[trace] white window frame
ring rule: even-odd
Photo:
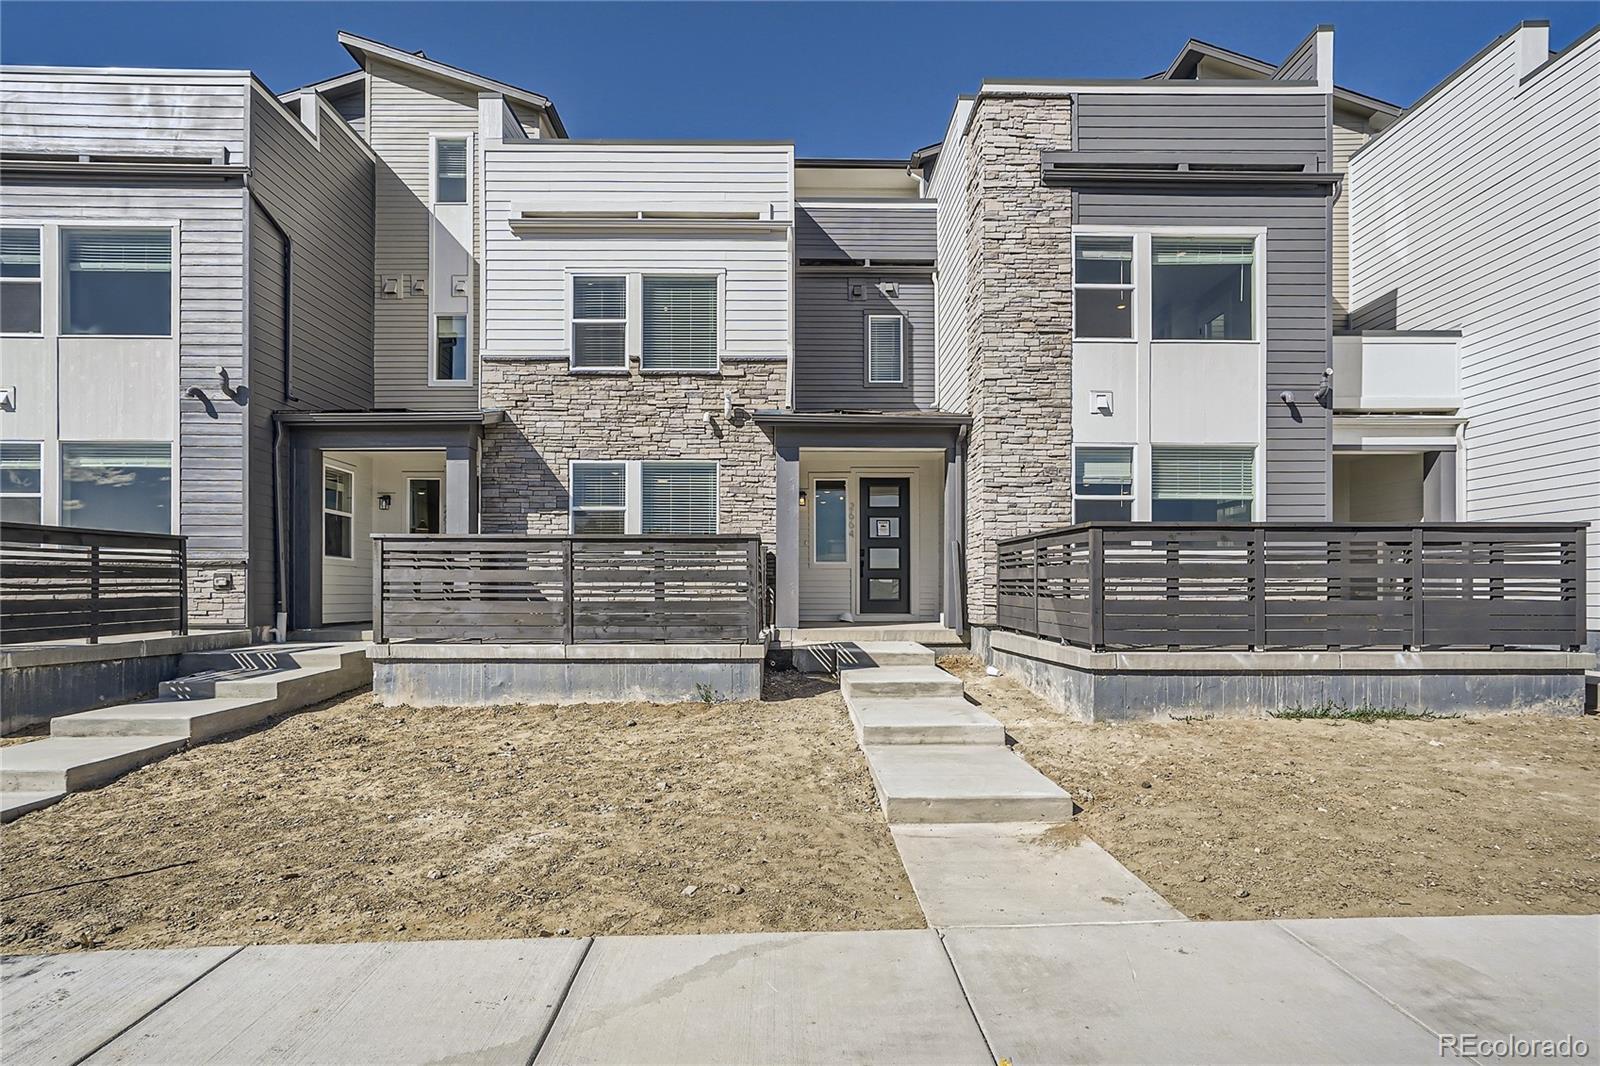
[[[726,270],[685,268],[681,269],[658,269],[642,270],[636,273],[639,296],[638,331],[638,360],[641,375],[716,376],[721,374],[725,350],[726,316]],[[716,282],[716,300],[715,361],[713,367],[693,369],[649,367],[645,365],[644,340],[646,311],[643,294],[645,280],[649,278],[700,278],[713,277]],[[630,329],[630,341],[634,333]]]
[[[865,383],[868,387],[897,386],[905,384],[906,342],[907,321],[903,314],[868,313],[865,317],[864,356],[865,365],[864,369]],[[872,376],[872,330],[874,322],[880,320],[893,320],[899,323],[897,373],[893,379],[877,379]]]
[[[36,224],[13,224],[7,223],[2,228],[9,229],[34,231],[38,239],[39,253],[38,276],[32,279],[20,278],[8,278],[0,279],[0,300],[4,299],[4,292],[8,287],[36,286],[39,292],[40,324],[39,330],[34,332],[3,332],[0,336],[26,338],[37,338],[46,336],[50,310],[46,307],[44,281],[46,275],[47,263],[44,228]]]
[[[814,475],[810,480],[810,505],[808,509],[812,512],[810,523],[811,545],[811,564],[816,567],[831,568],[845,568],[851,566],[852,531],[851,526],[852,507],[851,492],[851,476],[844,474],[829,475]],[[819,496],[818,486],[823,483],[837,483],[843,486],[843,498],[845,514],[844,558],[837,560],[821,560],[817,554],[818,540],[816,526],[817,505]]]
[[[57,223],[54,242],[56,254],[55,277],[57,288],[54,311],[53,331],[55,336],[79,338],[96,341],[117,340],[178,340],[180,324],[180,295],[182,276],[180,269],[180,238],[178,222],[171,220],[116,219],[112,220],[75,219]],[[100,334],[68,333],[65,320],[69,307],[67,278],[68,262],[65,250],[68,232],[106,229],[164,230],[169,233],[169,252],[170,300],[168,332],[164,334]],[[43,267],[43,248],[41,244],[41,272]]]
[[[1085,442],[1072,444],[1071,453],[1071,494],[1073,523],[1079,522],[1077,504],[1078,500],[1127,502],[1129,506],[1129,521],[1137,520],[1140,496],[1139,487],[1139,448],[1136,444],[1124,442]],[[1130,468],[1129,495],[1115,497],[1103,495],[1081,494],[1078,489],[1077,475],[1078,469],[1077,459],[1080,449],[1126,449],[1129,453]]]
[[[454,298],[440,289],[440,279],[434,275],[434,239],[437,228],[444,224],[438,220],[439,207],[464,211],[469,221],[467,231],[469,235],[476,220],[473,208],[476,159],[476,140],[472,132],[433,132],[429,133],[427,206],[429,213],[427,278],[428,308],[426,331],[428,384],[430,388],[473,388],[476,384],[476,362],[474,355],[473,279],[477,268],[469,237],[468,272],[468,293],[463,302],[464,306],[451,310],[440,308],[440,303]],[[466,199],[462,201],[437,201],[438,169],[438,145],[439,141],[464,141],[466,145]],[[437,373],[437,319],[447,317],[465,317],[463,340],[466,350],[466,373],[464,378],[440,378]]]
[[[440,205],[469,207],[472,203],[473,183],[473,138],[469,132],[458,133],[434,133],[430,135],[429,178],[429,207],[435,207]],[[464,143],[465,169],[464,199],[457,201],[442,201],[438,199],[439,170],[438,166],[439,154],[438,145],[442,142],[457,141]]]
[[[629,500],[630,507],[637,511],[637,523],[642,534],[643,508],[643,469],[646,464],[658,466],[689,465],[703,466],[708,464],[712,467],[715,498],[712,530],[703,536],[716,536],[720,534],[721,497],[721,473],[720,460],[686,457],[668,459],[653,459],[633,461],[629,463],[628,487],[638,486],[637,498]],[[650,534],[664,536],[676,536],[685,534]]]
[[[443,479],[442,475],[409,475],[405,477],[406,490],[405,488],[406,503],[405,507],[407,532],[411,532],[415,524],[412,506],[413,500],[411,489],[412,483],[424,481],[437,483],[439,487],[439,517],[440,533],[444,533],[445,523],[445,500]]]
[[[1073,340],[1114,343],[1134,343],[1140,339],[1141,307],[1140,298],[1139,239],[1134,232],[1099,231],[1092,228],[1086,228],[1080,231],[1075,229],[1072,236],[1071,255],[1073,302]],[[1128,295],[1130,331],[1127,337],[1099,337],[1077,332],[1077,292],[1081,289],[1108,291],[1126,291]],[[1079,282],[1077,268],[1078,244],[1080,237],[1107,239],[1127,239],[1130,243],[1130,284],[1123,284]]]
[[[471,318],[470,309],[458,312],[433,310],[430,315],[430,339],[428,352],[429,386],[450,387],[469,386],[473,384],[471,345]],[[461,378],[445,378],[438,376],[438,321],[445,318],[463,318],[462,341],[466,349],[465,376]]]
[[[1147,293],[1151,312],[1151,343],[1158,345],[1206,345],[1221,344],[1244,345],[1264,345],[1266,333],[1265,307],[1266,303],[1265,229],[1160,227],[1148,230],[1150,238],[1147,255],[1148,269]],[[1252,242],[1251,317],[1251,338],[1156,338],[1153,327],[1155,262],[1153,243],[1158,240],[1215,240],[1248,239]]]
[[[570,269],[565,273],[565,298],[566,344],[569,372],[576,374],[628,374],[633,341],[634,281],[627,272],[603,269],[586,270]],[[576,346],[577,326],[586,324],[607,325],[619,325],[623,326],[624,342],[621,364],[613,366],[577,366],[576,361]],[[620,318],[590,318],[580,319],[576,317],[575,285],[578,278],[596,278],[619,279],[623,282],[624,296],[624,315]]]
[[[1250,452],[1251,462],[1252,495],[1249,522],[1261,521],[1265,489],[1262,478],[1266,447],[1263,442],[1245,441],[1206,442],[1155,440],[1148,449],[1148,460],[1142,465],[1146,480],[1146,497],[1145,517],[1140,521],[1156,521],[1153,517],[1153,510],[1156,500],[1154,489],[1154,465],[1155,451],[1163,449],[1202,449],[1211,448],[1232,449]]]
[[[321,511],[324,517],[321,530],[322,556],[324,560],[353,561],[355,557],[355,516],[357,479],[355,470],[326,460],[323,464],[324,483],[322,487],[322,504]],[[326,541],[326,517],[330,514],[347,518],[351,524],[350,555],[331,555],[327,552]],[[326,482],[329,470],[348,476],[350,484],[350,511],[341,511],[328,507],[326,495]]]
[[[38,440],[11,439],[4,442],[9,445],[32,445],[36,451],[39,487],[36,492],[14,492],[5,490],[3,481],[0,481],[0,499],[36,499],[39,503],[39,523],[44,524],[46,519],[44,493],[45,469],[45,442]],[[22,336],[32,336],[30,333]]]
[[[716,495],[715,528],[707,536],[719,536],[721,529],[721,505],[723,501],[721,490],[721,460],[709,457],[681,457],[637,459],[569,460],[568,486],[569,516],[569,535],[576,535],[574,518],[577,509],[574,505],[571,488],[575,483],[574,471],[580,466],[622,466],[624,473],[624,504],[620,508],[613,506],[583,508],[587,511],[623,512],[624,535],[640,535],[642,531],[643,509],[643,467],[645,463],[658,464],[712,464],[714,471]]]
[[[181,495],[179,481],[180,459],[178,442],[174,440],[127,438],[88,439],[80,437],[55,441],[55,499],[54,504],[55,524],[65,526],[65,497],[67,462],[65,453],[69,447],[77,445],[92,445],[122,443],[137,444],[165,444],[168,450],[168,470],[171,487],[169,498],[169,533],[181,533],[181,520],[180,511]]]

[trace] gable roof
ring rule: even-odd
[[[1186,80],[1194,77],[1195,70],[1202,59],[1211,58],[1236,66],[1256,76],[1269,77],[1278,71],[1278,65],[1191,37],[1165,71],[1152,77],[1162,80]],[[1405,110],[1398,105],[1348,89],[1336,86],[1334,96],[1340,102],[1362,110],[1392,116],[1399,116]]]
[[[364,69],[370,57],[413,69],[437,78],[478,90],[501,94],[508,101],[537,110],[546,116],[558,137],[566,138],[568,134],[552,102],[543,95],[432,59],[420,53],[414,53],[345,31],[339,31],[337,39]]]

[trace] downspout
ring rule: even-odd
[[[287,598],[288,574],[286,511],[284,496],[283,449],[282,425],[274,415],[272,426],[272,457],[271,486],[273,510],[274,598],[274,634],[278,642],[286,642],[289,623]],[[252,205],[258,209],[279,238],[282,250],[281,279],[282,350],[281,355],[281,382],[284,410],[290,403],[299,403],[292,390],[292,269],[293,247],[292,239],[270,210],[250,188],[248,174],[245,180]]]

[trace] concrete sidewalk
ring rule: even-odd
[[[1578,1040],[1586,1051],[1562,1061],[1600,1062],[1600,917],[1463,917],[1221,923],[1153,922],[856,932],[212,948],[5,958],[0,974],[6,1066],[40,1063],[754,1063],[1373,1062],[1439,1062],[1442,1038]]]

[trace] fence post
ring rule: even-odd
[[[188,608],[189,604],[187,561],[187,539],[185,535],[178,540],[177,557],[179,600],[179,614],[177,632],[181,637],[187,635],[189,630]]]
[[[765,598],[764,581],[764,567],[759,536],[746,541],[746,563],[748,587],[747,600],[750,613],[749,625],[747,633],[749,643],[757,643],[760,639]]]
[[[373,555],[372,562],[373,590],[372,617],[373,625],[372,638],[374,643],[385,643],[383,628],[384,572],[385,563],[384,552],[384,540],[381,535],[373,537]]]
[[[1574,616],[1574,641],[1570,649],[1577,652],[1586,646],[1588,638],[1587,623],[1587,606],[1586,569],[1587,563],[1586,544],[1587,526],[1578,526],[1574,531],[1574,538],[1570,546],[1573,553],[1570,565],[1575,577]]]
[[[1091,527],[1089,531],[1089,604],[1090,639],[1091,651],[1101,651],[1105,643],[1104,626],[1104,533],[1099,527]]]
[[[574,562],[574,539],[569,537],[564,540],[564,592],[566,643],[569,647],[575,643]]]
[[[100,548],[98,544],[90,546],[89,587],[89,631],[86,643],[97,644],[99,639],[100,609]]]
[[[1421,526],[1414,526],[1412,530],[1411,545],[1411,556],[1410,599],[1412,615],[1411,649],[1419,652],[1424,647],[1425,629],[1423,567],[1424,545],[1424,532]]]
[[[1033,623],[1031,636],[1042,637],[1040,621],[1039,564],[1039,556],[1040,546],[1039,539],[1036,535],[1030,542],[1030,556],[1032,569],[1031,586],[1031,596],[1033,604]]]
[[[1253,647],[1259,652],[1267,649],[1266,549],[1266,531],[1262,526],[1256,526],[1251,531],[1250,546],[1251,556],[1249,592],[1253,615]]]

